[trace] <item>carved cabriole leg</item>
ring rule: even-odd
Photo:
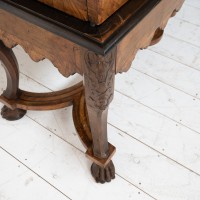
[[[18,95],[19,79],[19,73],[17,61],[14,54],[11,49],[7,48],[0,40],[0,60],[2,61],[4,69],[5,69],[7,78],[7,87],[6,89],[1,96],[2,96],[10,100],[14,100],[17,99]],[[11,109],[6,106],[4,106],[1,111],[1,116],[7,120],[11,121],[20,119],[25,115],[26,111],[21,109]]]
[[[88,155],[94,162],[91,168],[92,174],[97,182],[105,183],[106,182],[110,182],[115,176],[115,170],[111,158],[116,150],[112,145],[108,143],[107,134],[107,122],[108,108],[113,98],[114,92],[115,65],[116,50],[114,50],[105,56],[101,56],[89,51],[85,55],[84,79],[85,83],[85,93],[86,103],[92,136],[93,142],[92,151],[90,148],[87,153]]]

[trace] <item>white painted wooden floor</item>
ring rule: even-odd
[[[71,108],[54,111],[40,112],[29,111],[23,119],[13,122],[8,122],[0,117],[0,200],[101,200],[113,199],[118,200],[200,200],[200,0],[186,0],[182,9],[175,18],[171,19],[166,29],[165,35],[161,43],[146,50],[139,52],[129,72],[121,75],[117,75],[115,98],[111,106],[109,116],[109,140],[118,148],[114,160],[117,174],[115,180],[108,184],[103,185],[95,183],[89,172],[91,163],[84,155],[84,149],[79,140],[72,122],[71,113]],[[78,75],[67,79],[61,76],[48,60],[35,64],[20,47],[16,47],[14,51],[20,64],[20,85],[22,89],[40,92],[53,91],[65,88],[81,79]],[[6,85],[5,74],[1,66],[0,71],[0,87],[2,92]]]

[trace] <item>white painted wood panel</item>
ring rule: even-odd
[[[152,51],[147,50],[145,51],[140,51],[137,56],[132,66],[132,68],[149,76],[153,77],[153,78],[180,90],[199,99],[200,99],[200,71],[197,70],[193,68],[191,68],[185,65],[168,58],[161,55]]]
[[[46,200],[44,199],[53,200],[68,200],[69,198],[64,195],[59,191],[52,187],[49,183],[45,182],[42,178],[38,177],[37,175],[27,168],[22,164],[7,153],[0,147],[0,163],[1,161],[0,168],[0,199],[3,200],[25,200],[29,199]],[[17,129],[13,128],[11,128],[15,131]]]
[[[151,110],[137,102],[135,102],[128,98],[121,95],[117,94],[115,99],[111,107],[109,122],[120,129],[149,146],[151,148],[155,149],[165,155],[197,173],[200,174],[200,169],[199,171],[200,164],[199,160],[200,150],[200,135],[194,132],[167,118],[162,116],[162,115]]]
[[[181,41],[166,35],[165,35],[162,40],[161,42],[156,45],[149,48],[149,50],[151,50],[160,54],[166,57],[173,59],[178,62],[194,68],[198,70],[200,70],[200,48],[191,44],[190,44],[187,42]]]
[[[181,9],[181,11],[177,13],[176,17],[184,20],[189,22],[193,24],[200,25],[200,9],[196,7],[190,6],[186,4],[184,4]]]
[[[173,88],[158,81],[144,74],[131,69],[129,73],[119,76],[116,82],[116,90],[132,98],[154,110],[176,121],[177,122],[182,124],[200,133],[200,101],[197,99]],[[137,77],[135,79],[132,77]]]
[[[182,40],[191,44],[195,46],[196,46],[200,47],[200,26],[195,25],[180,19],[174,17],[170,20],[165,30],[165,32],[166,34],[179,40]]]
[[[186,4],[187,4],[194,7],[199,8],[200,8],[200,1],[198,0],[186,0],[185,3]]]

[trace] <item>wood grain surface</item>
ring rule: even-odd
[[[129,0],[114,0],[110,1],[106,0],[87,0],[88,18],[88,20],[92,22],[93,23],[98,25],[102,23],[116,11],[128,1]]]
[[[109,17],[117,10],[127,2],[129,0],[113,0],[111,1],[103,0],[57,0],[37,0],[64,12],[80,19],[85,21],[89,21],[94,24],[98,25],[102,23]]]
[[[81,74],[81,67],[80,58],[81,50],[85,49],[61,37],[55,35],[33,24],[26,22],[26,21],[14,16],[11,14],[0,9],[0,15],[4,17],[4,18],[8,20],[0,20],[0,38],[4,43],[7,47],[11,48],[19,44],[21,45],[33,60],[37,62],[44,59],[44,58],[48,58],[59,70],[62,75],[67,77],[77,72]],[[10,23],[13,26],[9,26]]]
[[[82,20],[86,21],[88,20],[87,11],[87,4],[86,0],[37,0],[39,1],[50,6],[67,13],[68,14],[78,18]]]

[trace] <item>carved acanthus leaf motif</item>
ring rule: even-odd
[[[105,56],[101,56],[89,51],[85,55],[85,63],[86,63],[84,75],[85,76],[86,96],[87,105],[93,108],[98,109],[103,111],[104,110],[108,107],[113,98],[114,92],[114,88],[115,66],[115,56],[114,52],[110,53],[104,57]]]

